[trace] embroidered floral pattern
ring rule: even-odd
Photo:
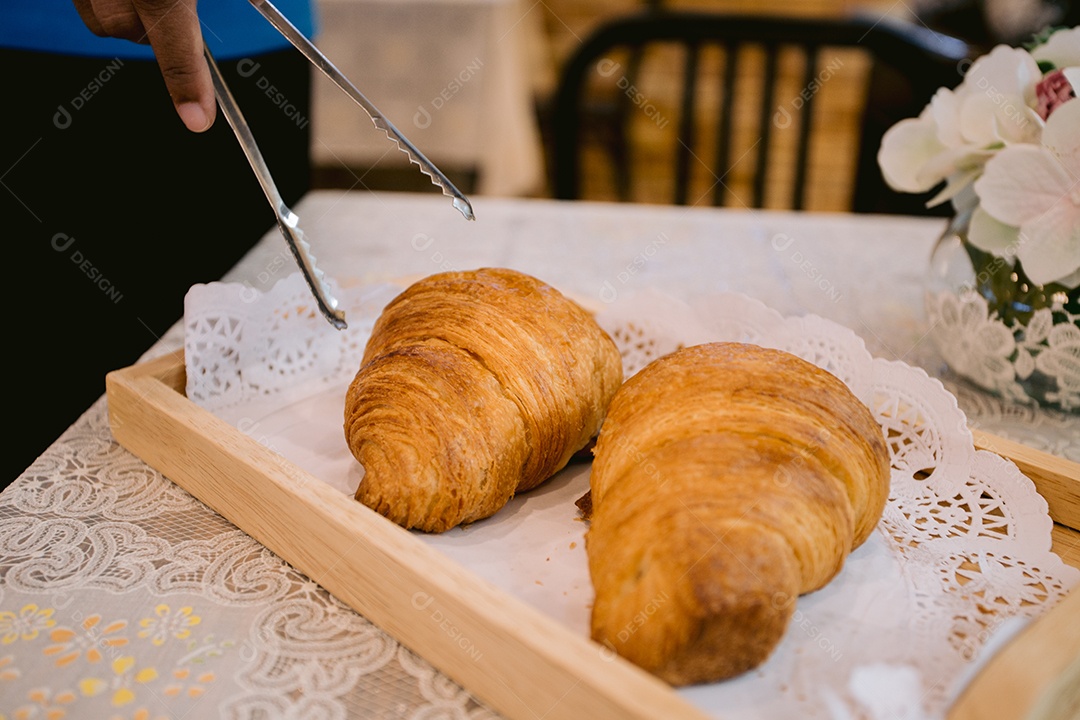
[[[1056,379],[1058,391],[1050,394],[1049,399],[1058,403],[1064,408],[1080,408],[1080,328],[1075,324],[1058,324],[1052,326],[1046,338],[1046,346],[1035,358],[1035,369]]]
[[[956,372],[982,387],[1017,402],[1030,403],[1032,399],[1019,381],[1030,381],[1037,372],[1055,387],[1046,394],[1047,400],[1057,403],[1066,411],[1080,407],[1080,318],[1058,309],[1043,308],[1035,312],[1026,327],[1016,323],[1007,325],[990,310],[985,299],[973,291],[956,294],[944,292],[928,295],[927,305],[932,325],[931,333],[944,359]],[[1060,316],[1055,323],[1055,313]]]
[[[54,626],[56,622],[51,618],[54,612],[53,608],[40,608],[35,604],[31,603],[23,606],[18,613],[7,611],[0,612],[0,643],[7,645],[21,639],[25,641],[33,640],[38,637],[39,633]]]
[[[152,715],[148,709],[144,708],[138,708],[130,717],[131,720],[171,720],[167,716],[157,715]],[[127,716],[115,715],[110,718],[110,720],[126,720]]]
[[[144,628],[137,634],[143,638],[150,637],[154,645],[162,645],[170,636],[182,640],[191,637],[191,628],[201,622],[201,617],[192,614],[192,607],[188,606],[182,607],[173,612],[167,604],[160,604],[155,609],[156,617],[140,620],[140,627]]]
[[[44,649],[45,655],[56,657],[55,662],[56,667],[63,667],[73,662],[83,655],[89,663],[101,662],[103,649],[115,652],[117,648],[127,645],[128,638],[115,635],[127,627],[127,622],[122,620],[101,627],[101,616],[96,614],[89,617],[82,623],[81,632],[65,627],[56,628],[49,634],[53,644]]]
[[[197,701],[218,677],[210,664],[236,645],[234,639],[217,640],[211,635],[199,639],[192,636],[201,619],[192,606],[171,607],[163,603],[155,606],[153,616],[141,619],[136,637],[128,637],[130,623],[122,618],[106,622],[100,613],[84,615],[78,610],[72,612],[73,625],[56,625],[56,609],[27,604],[17,611],[0,611],[0,632],[6,643],[40,643],[31,650],[47,657],[58,671],[48,677],[53,687],[32,685],[14,702],[0,703],[0,720],[15,718],[60,720],[71,717],[99,717],[111,720],[168,720],[168,716],[150,708],[166,702],[182,717],[187,711],[177,703]],[[0,697],[15,696],[4,684],[26,679],[16,665],[16,655],[0,656]],[[177,649],[164,655],[158,649],[173,640]],[[162,657],[169,657],[165,666],[158,670]]]
[[[37,688],[26,694],[27,702],[16,709],[12,717],[16,720],[35,718],[45,718],[49,720],[59,720],[68,716],[68,708],[76,701],[76,695],[68,690],[54,693],[47,688]]]
[[[1010,358],[1016,351],[1015,337],[1009,330],[989,317],[986,301],[975,293],[954,294],[942,293],[931,298],[928,304],[933,325],[931,331],[947,363],[959,373],[985,388],[995,391],[1004,396],[1020,400],[1024,399],[1023,389],[1015,382],[1015,370]]]
[[[14,665],[14,655],[8,655],[0,658],[0,682],[16,680],[20,677],[21,673]]]
[[[183,695],[193,698],[201,697],[206,690],[206,686],[216,680],[213,672],[204,672],[195,674],[188,668],[177,668],[172,673],[175,681],[165,687],[165,696],[172,697]]]
[[[126,705],[135,700],[135,686],[145,684],[157,678],[159,673],[152,667],[137,668],[135,658],[131,656],[123,656],[111,662],[112,677],[105,679],[94,677],[84,678],[79,684],[79,688],[83,695],[94,697],[106,692],[112,692],[111,700],[113,705],[118,707]]]

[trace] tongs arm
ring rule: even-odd
[[[344,312],[338,309],[338,302],[332,295],[322,271],[315,266],[315,259],[299,225],[299,218],[282,200],[253,135],[225,82],[208,48],[204,52],[212,77],[218,103],[237,137],[276,215],[279,228],[286,240],[323,314],[338,330],[346,327]],[[382,129],[391,140],[453,201],[453,205],[469,220],[475,219],[471,203],[371,102],[268,0],[248,0],[262,15],[317,68],[364,109],[377,128]]]
[[[460,211],[466,219],[473,220],[475,216],[470,202],[428,158],[416,148],[340,70],[268,0],[249,0],[254,7],[317,68],[322,72],[353,100],[364,109],[376,127],[384,131],[389,139],[393,140],[434,184],[442,189],[444,195],[452,198],[454,207]]]
[[[229,124],[232,128],[276,216],[278,226],[311,290],[322,313],[331,324],[338,329],[345,329],[345,313],[338,308],[338,302],[333,296],[326,282],[324,273],[315,266],[315,259],[299,225],[299,217],[284,203],[251,131],[208,48],[204,48],[204,54],[209,67],[218,103]]]

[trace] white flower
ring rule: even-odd
[[[1037,114],[1034,110],[1036,99],[1035,87],[1043,75],[1034,57],[1027,50],[999,45],[988,54],[975,60],[962,83],[966,91],[959,109],[959,121],[961,134],[975,144],[987,148],[999,143],[1037,142],[1041,126]]]
[[[1005,147],[986,164],[984,173],[973,185],[982,205],[973,220],[969,236],[973,245],[999,256],[1017,255],[1030,280],[1038,284],[1045,284],[1065,279],[1080,270],[1080,100],[1074,99],[1058,107],[1047,120],[1040,145],[1020,145]]]
[[[884,134],[877,160],[887,183],[897,191],[920,193],[945,185],[928,203],[929,207],[950,200],[958,215],[971,211],[969,239],[972,244],[998,257],[1020,261],[1030,280],[1039,284],[1057,282],[1070,288],[1080,285],[1080,107],[1075,96],[1080,95],[1080,27],[1057,30],[1030,51],[1001,44],[975,61],[956,90],[939,89],[918,117],[900,121]]]
[[[1033,49],[1031,53],[1035,60],[1050,62],[1055,68],[1080,67],[1080,27],[1058,30],[1049,37],[1046,42]]]
[[[1037,141],[1043,124],[1034,109],[1036,101],[1035,87],[1042,75],[1035,58],[1026,50],[1000,45],[971,65],[963,81],[955,90],[940,88],[918,118],[903,120],[887,130],[878,154],[878,163],[889,186],[904,192],[924,192],[947,180],[946,188],[929,203],[937,204],[953,197],[979,176],[985,163],[1000,149],[1011,144]]]

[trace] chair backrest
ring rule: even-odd
[[[819,54],[825,48],[861,49],[872,59],[861,126],[848,142],[860,144],[851,211],[890,211],[888,193],[875,163],[880,136],[891,123],[918,113],[939,86],[953,87],[961,81],[969,48],[964,42],[915,25],[866,16],[841,19],[771,17],[684,11],[650,10],[604,22],[580,45],[563,66],[551,110],[552,188],[557,199],[582,198],[582,157],[585,134],[605,113],[604,104],[590,100],[585,91],[599,80],[616,87],[606,104],[607,142],[614,163],[618,200],[630,200],[634,168],[628,157],[632,142],[627,136],[628,123],[634,113],[659,113],[649,97],[635,84],[648,48],[679,46],[683,56],[676,101],[659,123],[676,130],[671,158],[674,168],[672,204],[700,203],[701,197],[689,198],[691,169],[707,163],[698,149],[701,58],[706,48],[717,47],[723,55],[715,139],[710,160],[713,182],[710,204],[764,207],[768,172],[793,173],[789,208],[804,209],[806,199],[808,159],[817,91],[827,80],[828,68],[821,68]],[[733,115],[750,111],[731,102],[740,73],[740,50],[758,46],[764,68],[760,85],[757,112],[757,140],[748,152],[756,158],[750,197],[729,198],[724,179],[734,160],[732,146]],[[778,58],[793,47],[802,53],[802,88],[795,102],[776,103]],[[769,164],[774,130],[780,127],[797,132],[793,170]],[[618,50],[629,55],[624,64],[612,60]]]

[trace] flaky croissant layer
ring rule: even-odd
[[[837,377],[789,353],[739,343],[715,343],[686,348],[656,360],[627,381],[614,398],[597,443],[590,481],[592,516],[585,542],[596,596],[591,618],[593,638],[674,685],[710,682],[740,674],[762,663],[781,640],[799,595],[822,587],[840,571],[848,554],[869,536],[882,514],[889,490],[889,457],[881,428],[866,408]]]
[[[375,324],[359,370],[346,395],[344,431],[350,449],[365,470],[355,498],[404,527],[436,532],[493,515],[516,493],[533,488],[561,469],[598,431],[609,402],[622,381],[621,358],[612,340],[583,308],[537,278],[509,269],[488,268],[432,275],[410,286],[386,307]]]

